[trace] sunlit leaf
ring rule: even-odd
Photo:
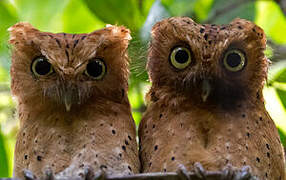
[[[104,22],[107,23],[111,24],[124,25],[133,30],[138,30],[142,24],[143,24],[145,19],[144,15],[140,12],[140,5],[138,0],[103,0],[105,1],[99,0],[84,0],[84,1],[87,5],[87,6],[94,14],[95,15]]]
[[[142,11],[142,14],[145,16],[143,17],[147,17],[147,16],[149,13],[149,11],[153,4],[156,0],[140,0],[139,2],[138,0],[139,6],[140,11]]]
[[[17,21],[17,18],[11,4],[10,4],[4,0],[5,1],[1,0],[3,1],[0,1],[0,34],[0,40],[7,39],[8,35],[7,29]]]
[[[9,56],[9,51],[7,43],[9,35],[8,31],[7,30],[8,28],[17,22],[17,17],[15,11],[15,10],[9,1],[3,0],[1,1],[0,2],[0,63],[5,69],[6,70],[1,70],[1,74],[4,75],[4,71],[8,72],[10,63]],[[7,75],[9,74],[5,73],[7,77]]]
[[[22,21],[27,21],[38,28],[43,31],[48,31],[55,32],[62,31],[62,24],[60,20],[64,8],[69,1],[67,0],[18,0],[14,0],[18,11],[19,20]],[[72,19],[69,20],[72,21]]]
[[[268,75],[268,84],[271,84],[275,82],[275,81],[278,82],[286,82],[286,61],[281,61],[279,62],[274,64],[270,66],[269,72]]]
[[[278,128],[278,130],[280,137],[281,143],[282,143],[285,148],[286,146],[286,135],[284,131],[280,128]]]
[[[192,16],[194,10],[195,4],[197,0],[161,0],[162,4],[163,4],[170,14],[172,16]]]
[[[275,122],[276,125],[280,128],[284,130],[286,130],[286,120],[285,122],[286,116],[286,110],[284,106],[283,108],[283,104],[282,101],[281,101],[276,89],[272,87],[265,87],[263,91],[264,96],[265,100],[265,106],[268,112],[272,118]]]
[[[282,35],[286,32],[286,18],[278,5],[273,1],[258,1],[256,2],[257,6],[257,16],[255,21],[258,25],[262,27],[268,36],[273,40],[278,43],[286,43],[286,35]]]
[[[286,84],[286,66],[283,70],[282,69],[280,73],[279,71],[279,73],[275,79],[275,81],[280,82],[285,82]]]
[[[8,177],[9,175],[8,167],[8,163],[6,149],[4,143],[4,138],[0,130],[0,177]]]
[[[197,22],[201,22],[206,19],[208,15],[214,0],[197,0],[195,4],[194,9],[195,15]]]
[[[92,13],[90,11],[86,6],[87,5],[81,1],[83,0],[70,0],[64,10],[63,15],[64,32],[73,33],[85,33],[93,31],[97,29],[105,27],[105,24],[100,20]]]
[[[281,102],[285,109],[286,111],[286,91],[284,90],[283,90],[276,88],[276,91],[281,101]]]

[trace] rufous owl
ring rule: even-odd
[[[143,172],[163,172],[176,171],[180,165],[185,166],[186,170],[193,171],[199,162],[206,171],[221,171],[225,169],[250,169],[251,176],[261,179],[285,179],[284,155],[277,128],[265,108],[262,90],[266,80],[269,62],[264,53],[266,46],[266,38],[262,29],[250,21],[239,19],[234,20],[228,25],[198,24],[188,17],[173,17],[160,21],[154,25],[151,34],[152,38],[148,53],[147,68],[152,85],[147,95],[148,105],[139,127],[139,136],[140,146],[139,151]]]
[[[131,113],[131,109],[127,95],[129,70],[128,71],[129,62],[127,51],[128,43],[131,38],[129,30],[123,27],[111,26],[86,34],[74,34],[41,32],[33,27],[28,23],[18,23],[10,28],[10,43],[12,47],[11,84],[12,92],[18,103],[18,114],[20,125],[15,149],[14,176],[24,178],[24,172],[32,172],[35,177],[41,178],[52,172],[55,178],[60,177],[84,177],[93,170],[94,172],[103,171],[108,175],[127,175],[139,172],[140,165],[136,140],[136,128]]]

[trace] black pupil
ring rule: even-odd
[[[227,57],[227,59],[226,60],[228,65],[233,68],[239,66],[241,62],[241,58],[239,54],[237,53],[230,53]]]
[[[49,73],[51,69],[51,65],[47,60],[40,58],[42,59],[39,59],[35,66],[35,71],[40,75],[45,75]]]
[[[179,50],[175,55],[175,59],[177,62],[182,64],[187,62],[189,58],[189,54],[184,50]]]
[[[92,61],[88,63],[87,68],[87,72],[90,76],[95,77],[97,77],[101,75],[103,71],[103,67],[102,63],[101,63],[98,61]]]

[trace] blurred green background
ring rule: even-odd
[[[0,177],[11,177],[13,165],[13,154],[18,124],[17,118],[15,118],[15,103],[10,94],[10,78],[9,73],[10,59],[9,46],[7,42],[9,36],[7,29],[18,21],[27,21],[37,28],[43,31],[77,33],[90,32],[99,28],[103,28],[107,24],[111,24],[124,25],[131,29],[133,39],[130,44],[129,53],[132,59],[129,95],[133,111],[133,116],[137,125],[145,109],[144,96],[149,87],[148,77],[144,69],[146,60],[146,53],[150,36],[149,32],[154,23],[163,18],[174,16],[188,16],[200,23],[213,23],[222,24],[229,23],[233,18],[238,17],[248,19],[255,22],[265,30],[268,40],[268,46],[266,53],[269,58],[273,62],[269,72],[267,85],[264,90],[264,94],[266,102],[266,107],[277,125],[284,147],[286,143],[286,49],[286,6],[285,0],[200,0],[86,0],[0,0]]]

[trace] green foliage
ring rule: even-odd
[[[282,11],[280,9],[275,2],[271,1],[269,2],[263,1],[259,1],[256,3],[257,11],[256,22],[261,26],[262,26],[267,35],[278,43],[285,44],[286,42],[286,36],[283,35],[284,32],[286,32],[286,18]]]
[[[144,22],[146,14],[147,9],[143,10],[142,9],[142,4],[140,4],[140,1],[134,0],[126,0],[122,1],[116,0],[104,0],[106,1],[98,0],[84,0],[84,1],[92,12],[94,13],[94,15],[101,19],[103,22],[107,23],[120,25],[124,25],[128,27],[132,30],[138,30]]]
[[[90,32],[103,27],[107,24],[112,24],[123,25],[132,30],[133,39],[130,44],[129,53],[131,60],[131,72],[129,92],[129,97],[132,107],[134,120],[138,126],[145,108],[144,97],[149,87],[148,76],[145,70],[146,62],[146,54],[152,26],[158,21],[164,18],[172,16],[189,16],[199,23],[212,23],[225,24],[237,17],[248,19],[255,22],[264,29],[269,39],[273,40],[276,46],[286,46],[286,36],[281,35],[286,32],[286,20],[285,16],[278,5],[274,1],[232,0],[129,0],[48,0],[43,1],[37,0],[0,0],[0,122],[1,126],[0,131],[0,176],[11,176],[12,159],[15,140],[15,136],[17,129],[17,120],[12,117],[15,110],[15,106],[9,93],[10,80],[9,75],[10,58],[9,49],[7,42],[9,36],[7,29],[18,21],[27,21],[43,31],[77,33]],[[282,143],[285,145],[286,119],[286,57],[282,57],[283,61],[273,64],[270,70],[268,84],[264,91],[264,95],[266,100],[266,107],[279,128]],[[273,55],[275,49],[267,48],[267,54]]]
[[[8,165],[9,165],[8,163],[5,145],[4,146],[5,140],[1,132],[0,133],[0,177],[7,177],[9,176]]]
[[[246,19],[253,21],[255,16],[255,1],[245,1],[245,3],[242,3],[242,1],[232,0],[227,1],[223,0],[215,0],[213,4],[212,8],[207,19],[207,22],[212,23],[221,24],[225,24],[238,17]]]

